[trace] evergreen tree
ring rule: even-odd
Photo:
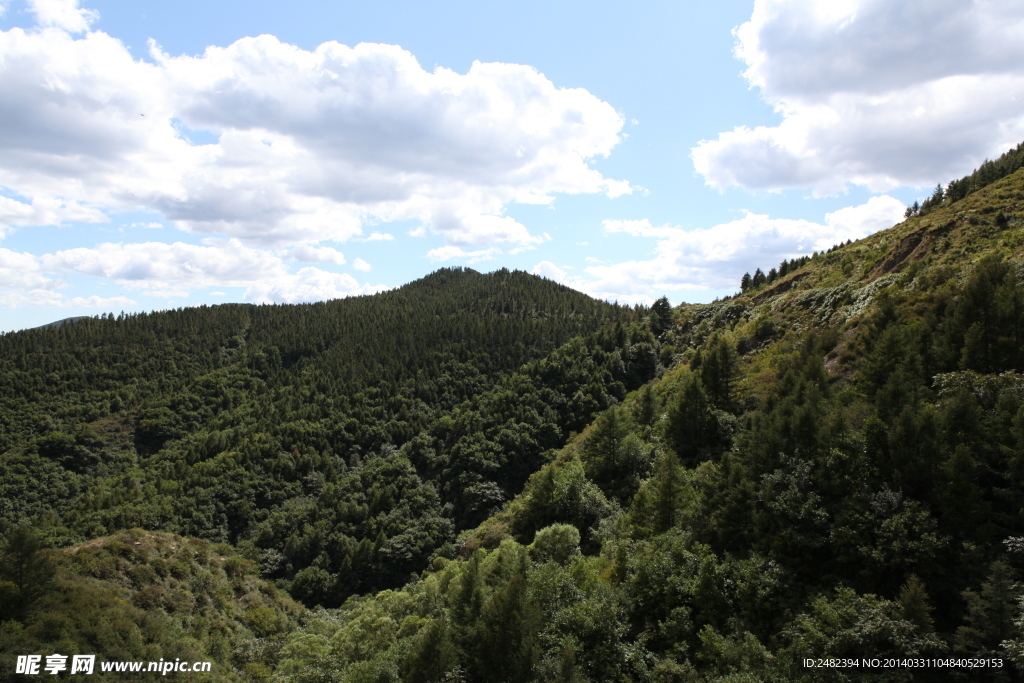
[[[669,412],[666,427],[666,439],[669,445],[678,456],[681,463],[688,467],[695,467],[702,459],[707,459],[720,443],[717,420],[712,410],[712,404],[697,373],[691,373],[685,380],[677,402]]]
[[[655,478],[654,497],[653,503],[654,513],[654,530],[658,533],[663,533],[674,527],[676,522],[676,514],[680,501],[680,490],[682,485],[679,459],[674,452],[670,451],[663,455],[659,461]]]
[[[654,392],[651,384],[647,384],[640,392],[638,399],[634,405],[632,417],[635,423],[641,426],[648,427],[652,427],[657,419],[659,410],[658,399]]]
[[[651,328],[655,335],[659,336],[671,328],[673,319],[673,313],[671,304],[666,296],[662,296],[652,305],[651,312]]]
[[[711,401],[718,409],[729,410],[732,406],[732,396],[734,381],[738,371],[737,356],[734,348],[722,335],[715,335],[705,346],[706,350],[701,357],[701,364],[698,372],[702,385]]]

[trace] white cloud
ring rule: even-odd
[[[24,306],[67,308],[91,308],[122,309],[136,306],[137,302],[124,296],[106,297],[95,296],[66,298],[60,293],[44,289],[36,289],[25,291],[5,291],[0,288],[0,308],[13,308]]]
[[[460,247],[456,246],[446,246],[433,249],[428,252],[427,256],[431,261],[438,262],[448,261],[454,259],[463,260],[468,263],[475,263],[481,261],[493,259],[501,251],[496,248],[491,248],[473,251],[466,251]]]
[[[75,297],[61,304],[64,307],[82,307],[105,308],[126,308],[136,306],[137,302],[127,297],[122,296],[108,297],[101,297],[93,295],[88,297]]]
[[[0,247],[0,290],[7,289],[52,289],[59,286],[60,282],[46,277],[41,273],[39,261],[33,254],[16,252]]]
[[[351,275],[327,272],[313,267],[308,267],[300,269],[297,274],[286,274],[266,281],[255,283],[248,288],[244,296],[247,300],[264,303],[299,303],[326,300],[386,291],[389,287],[382,285],[359,284]]]
[[[553,263],[545,260],[535,265],[531,271],[532,274],[547,278],[557,282],[563,282],[567,275],[566,271]]]
[[[65,306],[134,306],[134,302],[126,297],[76,297],[70,300],[52,290],[66,286],[63,279],[47,276],[91,275],[148,296],[167,298],[189,297],[192,290],[208,287],[247,287],[244,298],[251,301],[287,303],[321,300],[388,290],[386,285],[359,284],[351,275],[333,273],[314,267],[303,267],[296,273],[289,272],[284,259],[271,251],[247,247],[238,240],[209,239],[204,246],[153,242],[126,244],[107,243],[91,248],[75,248],[37,256],[0,248],[0,302],[6,306],[29,305]],[[339,258],[341,254],[325,247],[314,250],[314,257]],[[357,258],[355,268],[368,270],[370,265]]]
[[[314,247],[303,243],[292,248],[287,254],[290,259],[307,263],[328,263],[341,265],[346,262],[344,255],[340,252],[330,247]]]
[[[844,239],[857,239],[890,227],[903,220],[906,207],[902,202],[888,195],[871,197],[865,204],[845,208],[826,214],[826,225],[832,229],[832,233],[837,236],[847,235]],[[822,245],[818,250],[832,246],[833,242],[827,245]]]
[[[872,197],[862,205],[844,208],[826,215],[824,224],[805,220],[777,219],[749,212],[742,218],[706,229],[688,230],[667,226],[655,227],[647,220],[630,221],[612,220],[604,222],[605,231],[658,239],[654,259],[588,266],[585,270],[589,277],[568,277],[565,282],[596,297],[632,302],[651,303],[654,290],[732,290],[737,288],[742,274],[760,267],[766,271],[783,260],[824,250],[847,240],[856,240],[893,225],[903,219],[904,205],[891,196]]]
[[[66,221],[72,221],[96,223],[109,220],[104,214],[96,209],[76,202],[66,202],[50,197],[37,197],[29,204],[0,195],[0,239],[14,226],[41,225],[60,225]]]
[[[364,241],[393,241],[394,237],[392,234],[376,232],[372,232],[368,237],[364,238]]]
[[[739,127],[696,145],[690,156],[708,184],[720,188],[735,185],[754,190],[811,187],[818,195],[842,192],[849,182],[880,191],[903,185],[928,186],[965,174],[987,157],[995,157],[1024,138],[1024,5],[1014,0],[991,0],[967,3],[956,0],[912,0],[896,3],[885,0],[756,0],[751,20],[736,29],[736,55],[748,64],[744,76],[783,117],[779,126]]]
[[[44,255],[39,259],[46,272],[86,274],[114,281],[132,289],[161,291],[212,286],[247,286],[262,279],[286,275],[286,270],[282,260],[269,251],[246,247],[236,239],[210,246],[198,246],[178,242],[171,244],[152,242],[127,244],[105,243],[92,248],[75,248]]]
[[[349,47],[330,41],[309,52],[265,35],[210,49],[200,56],[172,57],[152,47],[153,63],[134,60],[121,42],[97,30],[75,39],[67,32],[84,30],[91,15],[69,0],[34,0],[38,18],[48,29],[0,31],[0,156],[0,184],[33,201],[57,201],[93,212],[150,209],[187,231],[236,237],[251,244],[280,245],[349,239],[380,220],[418,220],[452,246],[531,245],[540,239],[502,212],[511,203],[550,203],[558,193],[603,193],[613,196],[631,191],[628,182],[606,179],[587,162],[608,154],[619,141],[624,119],[609,105],[582,89],[561,89],[528,65],[474,63],[466,75],[441,68],[425,72],[410,53],[393,45],[365,44]],[[217,142],[195,146],[182,130],[212,132]]]
[[[358,270],[366,272],[371,270],[372,268],[371,264],[370,264],[361,258],[356,258],[353,263],[353,267]]]
[[[65,30],[71,33],[79,33],[87,31],[90,25],[99,18],[99,14],[96,10],[79,8],[79,0],[28,0],[29,11],[34,14],[39,25],[45,27],[54,27]]]

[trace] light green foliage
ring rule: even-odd
[[[554,524],[538,531],[530,548],[532,556],[539,562],[552,561],[564,565],[580,554],[580,534],[576,527],[569,524]]]
[[[532,477],[521,507],[514,521],[514,531],[523,538],[531,538],[538,530],[555,523],[568,523],[580,530],[584,543],[588,541],[589,530],[611,513],[611,507],[601,489],[587,477],[584,467],[577,457],[567,463],[557,466],[548,466]]]
[[[168,534],[130,531],[65,551],[43,550],[25,543],[24,535],[15,530],[6,538],[7,549],[15,548],[29,571],[21,573],[26,588],[17,621],[4,621],[0,647],[2,673],[6,676],[15,659],[14,655],[27,653],[96,654],[99,661],[182,659],[213,662],[211,681],[253,680],[240,673],[248,667],[254,674],[274,667],[282,639],[296,627],[301,607],[255,575],[252,563],[234,554],[230,547],[212,548],[209,544]],[[121,680],[125,674],[96,675],[97,680]],[[43,562],[49,579],[40,584]],[[11,565],[3,565],[6,575]]]

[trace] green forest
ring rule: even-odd
[[[938,191],[889,230],[746,274],[733,296],[708,304],[620,307],[523,272],[445,269],[390,292],[316,304],[206,307],[83,319],[0,337],[0,680],[35,680],[13,672],[16,654],[96,654],[99,661],[209,659],[212,681],[419,683],[1020,680],[1024,657],[1024,145]],[[971,659],[986,668],[806,667],[806,659]],[[128,680],[124,674],[96,673],[96,680]]]

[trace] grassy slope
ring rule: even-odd
[[[0,625],[0,679],[8,680],[17,654],[97,654],[97,661],[181,660],[214,662],[210,681],[262,680],[274,665],[281,640],[294,629],[304,609],[269,583],[258,579],[255,564],[241,557],[227,544],[211,544],[170,534],[131,530],[61,550],[41,551],[42,568],[33,576],[33,601],[24,608],[21,621],[7,621]],[[125,680],[126,673],[102,675],[96,664],[95,680]],[[139,679],[156,678],[154,673]]]

